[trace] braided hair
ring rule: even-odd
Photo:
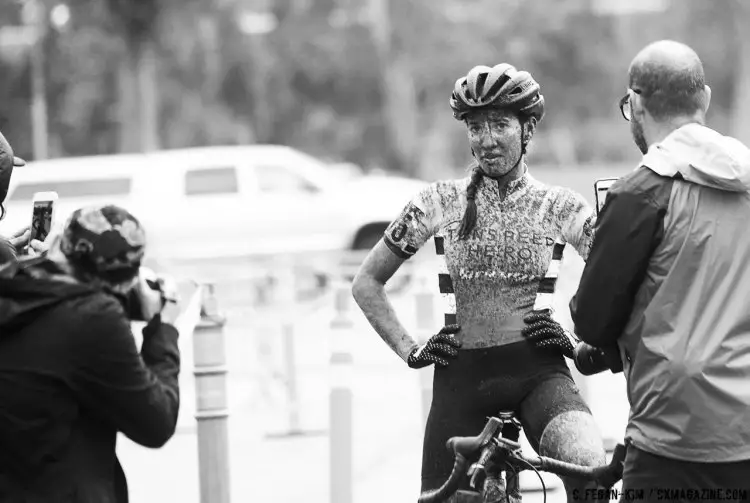
[[[470,181],[467,187],[467,206],[462,219],[459,230],[459,239],[466,239],[476,225],[477,214],[476,197],[476,193],[483,176],[483,173],[479,164],[475,162],[472,171]]]

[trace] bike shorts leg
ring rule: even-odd
[[[449,438],[455,436],[473,436],[478,434],[483,428],[486,422],[486,418],[457,407],[453,408],[445,407],[433,401],[427,420],[423,444],[421,491],[439,488],[446,480],[450,474],[454,465],[454,457],[445,444]],[[463,488],[468,490],[468,486],[464,484]]]
[[[434,368],[433,397],[424,437],[422,471],[422,491],[439,488],[446,481],[452,470],[454,462],[453,454],[446,447],[446,441],[455,436],[474,436],[479,434],[485,426],[488,417],[497,415],[500,410],[515,411],[523,421],[520,411],[524,402],[528,402],[527,419],[523,427],[532,432],[530,439],[536,450],[545,426],[559,413],[581,405],[574,401],[555,401],[555,394],[546,391],[551,384],[544,384],[551,379],[554,385],[556,377],[568,377],[564,382],[575,387],[562,355],[539,351],[525,341],[502,346],[489,348],[460,350],[457,358],[446,368]],[[460,489],[470,490],[469,481],[465,479]],[[551,387],[556,391],[561,385]]]
[[[583,399],[567,368],[549,374],[527,395],[520,407],[519,416],[530,444],[539,454],[564,461],[589,466],[599,466],[606,463],[606,456],[601,433],[588,406]],[[574,478],[562,477],[569,501],[596,501],[601,493],[594,490],[597,486],[592,482]]]

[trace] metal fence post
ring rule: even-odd
[[[224,326],[226,321],[225,317],[219,313],[213,284],[203,286],[203,300],[200,321],[193,332],[194,373],[196,381],[196,411],[198,446],[200,494],[200,503],[230,503],[230,492],[228,432],[228,406],[226,377],[227,373]]]
[[[354,325],[351,311],[353,302],[350,283],[341,281],[335,288],[335,313],[330,325],[331,342],[330,353],[330,367],[329,436],[330,469],[329,473],[330,503],[353,503],[353,400],[352,382],[353,378],[353,357],[351,353],[351,346]]]
[[[278,311],[281,328],[282,341],[281,342],[283,350],[282,356],[287,400],[288,431],[281,436],[301,434],[300,407],[299,395],[297,387],[297,380],[295,346],[295,321],[292,316],[294,312],[296,297],[296,279],[293,262],[288,260],[283,262],[277,274],[278,286],[278,300],[280,309]]]

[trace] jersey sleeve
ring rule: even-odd
[[[565,204],[566,209],[563,213],[565,220],[562,227],[563,231],[563,238],[574,247],[583,260],[586,261],[589,255],[594,237],[594,231],[596,220],[595,210],[582,195],[570,190],[566,190],[565,195],[566,199]]]
[[[436,184],[431,184],[413,197],[406,205],[396,219],[391,222],[384,234],[384,241],[390,250],[400,258],[407,259],[413,256],[427,241],[436,231],[439,219],[442,212],[436,197]]]

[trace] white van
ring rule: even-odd
[[[89,204],[113,203],[131,210],[145,225],[149,242],[149,255],[160,260],[183,261],[224,259],[295,252],[300,253],[370,248],[377,242],[386,226],[426,183],[405,178],[363,176],[345,179],[320,160],[289,147],[270,145],[208,147],[168,150],[144,154],[127,154],[57,159],[33,162],[14,171],[6,207],[8,215],[0,224],[0,233],[5,234],[31,222],[31,199],[37,191],[57,191],[59,198],[55,222],[60,226],[75,209]]]

